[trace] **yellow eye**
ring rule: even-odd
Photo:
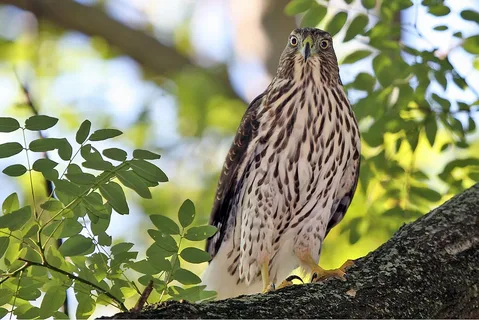
[[[320,45],[321,48],[323,49],[327,49],[329,46],[329,41],[327,40],[321,40]]]
[[[296,36],[292,35],[289,40],[290,45],[294,47],[297,46],[298,42],[298,40]]]

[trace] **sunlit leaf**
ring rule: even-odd
[[[127,152],[121,149],[117,148],[110,148],[103,150],[103,152],[102,152],[105,157],[118,161],[125,161],[127,157]]]
[[[70,256],[83,255],[87,253],[87,252],[91,252],[94,246],[92,239],[84,237],[83,235],[78,234],[67,239],[59,248],[60,253],[64,256]]]
[[[429,9],[429,13],[435,16],[444,16],[450,13],[451,11],[448,6],[442,5],[437,5],[433,6],[430,6]]]
[[[0,144],[0,158],[6,158],[15,155],[19,153],[23,150],[23,146],[20,144],[16,142],[7,142],[9,143]]]
[[[24,166],[20,164],[14,164],[16,165],[11,165],[5,168],[2,172],[6,175],[13,177],[16,177],[21,176],[25,173],[27,172],[27,168]]]
[[[472,10],[463,10],[460,15],[465,20],[471,21],[477,23],[479,22],[479,12]]]
[[[148,233],[158,246],[169,252],[174,252],[174,253],[178,251],[178,246],[174,238],[170,235],[160,231],[152,229],[148,229]]]
[[[435,118],[436,117],[431,117],[426,121],[425,126],[426,136],[431,146],[433,146],[435,141],[438,128],[437,126],[437,122]]]
[[[32,215],[32,210],[30,206],[26,206],[7,214],[0,217],[0,228],[5,228],[6,226],[9,230],[14,231],[19,229],[25,225]]]
[[[336,35],[343,27],[346,23],[348,14],[344,11],[340,11],[330,20],[326,28],[326,29],[330,34],[332,36]]]
[[[353,52],[349,55],[343,60],[342,64],[351,64],[363,59],[369,56],[372,52],[368,50],[358,50]]]
[[[2,204],[2,212],[4,215],[13,211],[19,209],[19,201],[17,193],[13,193],[8,196],[7,196]]]
[[[204,225],[206,226],[193,227],[187,230],[186,235],[185,233],[185,238],[192,241],[199,241],[204,240],[212,236],[216,233],[217,229],[216,227],[208,225]]]
[[[8,117],[0,117],[0,132],[6,132],[4,133],[12,132],[20,128],[20,124],[19,123],[16,119]]]
[[[122,252],[126,252],[130,250],[133,246],[134,244],[132,243],[123,242],[116,244],[110,249],[112,254],[114,255],[118,254]]]
[[[138,159],[134,159],[129,162],[133,170],[140,176],[148,180],[156,181],[161,182],[167,182],[168,179],[165,173],[159,168],[153,164],[144,160]]]
[[[116,211],[121,214],[129,214],[129,208],[126,199],[125,195],[121,186],[114,182],[110,182],[104,185],[100,185],[99,189],[101,194]]]
[[[0,259],[2,258],[6,251],[9,245],[10,239],[7,237],[0,237]]]
[[[464,50],[465,50],[470,53],[475,54],[479,54],[479,35],[474,35],[476,36],[471,36],[465,39],[463,45]]]
[[[158,229],[159,230],[165,232],[165,233],[174,235],[176,234],[180,234],[180,230],[178,226],[174,221],[167,217],[162,215],[150,215],[150,219],[153,223]]]
[[[45,293],[40,308],[40,317],[45,318],[49,317],[62,306],[66,298],[66,289],[62,286],[51,286]]]
[[[311,7],[306,13],[302,19],[301,22],[301,26],[304,27],[316,27],[323,19],[326,16],[327,12],[327,7],[324,6],[319,4],[315,1],[314,1]]]
[[[376,4],[376,0],[361,0],[361,3],[364,8],[368,9],[372,9],[374,8]]]
[[[34,131],[45,130],[54,126],[58,121],[58,119],[44,115],[34,115],[25,121],[25,128],[29,130]]]
[[[361,34],[363,33],[369,21],[368,16],[362,14],[358,14],[353,20],[349,26],[347,31],[343,40],[345,42],[352,40],[356,35]]]
[[[96,178],[94,175],[87,173],[77,173],[71,174],[70,173],[66,174],[66,176],[71,182],[81,185],[92,185],[96,182]]]
[[[91,135],[89,139],[91,141],[100,141],[116,137],[122,134],[123,133],[119,130],[115,129],[100,129],[95,131],[91,134]]]
[[[284,11],[286,15],[295,15],[299,13],[303,12],[309,9],[313,4],[314,0],[293,0],[288,3],[285,8]]]
[[[210,261],[211,260],[211,256],[209,253],[197,248],[193,247],[190,247],[183,249],[180,254],[181,258],[188,262],[198,264],[196,263],[201,263]]]
[[[76,142],[79,144],[83,144],[81,143],[85,142],[89,135],[91,126],[91,122],[88,120],[84,120],[86,121],[83,121],[78,130],[76,134]]]
[[[153,198],[152,197],[151,193],[144,181],[135,173],[132,171],[119,171],[116,175],[122,184],[129,188],[133,190],[139,195],[144,198],[149,199]]]
[[[173,275],[173,279],[185,285],[188,285],[197,284],[201,283],[201,279],[196,275],[190,271],[185,269],[179,268],[181,269],[176,270]]]
[[[64,208],[63,203],[55,199],[51,199],[43,203],[39,206],[43,209],[50,212],[57,212]]]

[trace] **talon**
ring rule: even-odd
[[[301,277],[300,277],[296,275],[289,275],[291,276],[287,277],[285,281],[292,282],[292,280],[296,280],[294,279],[301,281],[303,284],[304,282]]]
[[[270,283],[263,291],[262,293],[264,294],[265,293],[271,292],[276,290],[274,283]]]

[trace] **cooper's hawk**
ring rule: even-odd
[[[343,218],[355,192],[358,179],[360,156],[360,139],[357,123],[341,83],[338,65],[330,34],[316,28],[303,28],[292,31],[281,57],[276,76],[266,90],[251,102],[243,118],[226,159],[219,182],[210,222],[218,228],[218,233],[207,241],[207,250],[213,257],[203,277],[203,283],[217,292],[220,299],[242,294],[259,292],[284,279],[291,271],[300,266],[322,278],[334,275],[343,276],[343,270],[323,270],[318,264],[323,240],[330,230]]]

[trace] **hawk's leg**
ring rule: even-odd
[[[346,269],[355,263],[351,260],[347,260],[340,268],[328,270],[324,269],[317,264],[311,256],[310,254],[303,254],[298,256],[302,262],[310,268],[312,273],[312,277],[311,282],[317,282],[322,281],[329,278],[338,278],[344,281],[346,280],[344,277]]]
[[[263,293],[264,293],[276,290],[275,289],[274,283],[270,282],[269,271],[269,260],[266,260],[261,266],[261,273],[263,285]]]

